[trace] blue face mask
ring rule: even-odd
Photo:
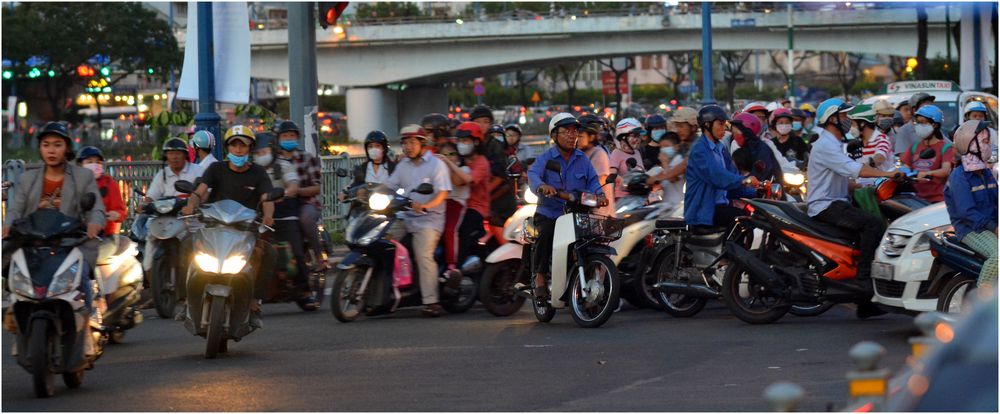
[[[657,142],[659,142],[662,137],[664,136],[667,131],[665,130],[655,130],[651,131],[651,137],[652,141]]]
[[[669,159],[673,158],[676,154],[676,152],[675,148],[671,146],[672,147],[664,147],[660,149],[661,153],[662,153]]]
[[[248,155],[241,156],[237,156],[231,153],[227,155],[227,159],[231,162],[238,168],[242,168],[250,160]]]
[[[799,121],[793,121],[792,125],[792,129],[795,131],[800,131],[802,128],[802,123]]]
[[[287,140],[285,141],[280,141],[280,147],[285,150],[288,151],[293,151],[298,149],[298,141],[292,140]]]

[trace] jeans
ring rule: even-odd
[[[875,216],[853,206],[849,203],[841,200],[833,203],[827,208],[814,217],[817,220],[853,231],[860,234],[860,241],[859,246],[861,251],[858,262],[856,280],[866,280],[870,278],[871,268],[875,253],[885,230],[885,223]]]
[[[532,248],[532,260],[534,264],[534,273],[539,274],[550,274],[552,250],[554,231],[556,220],[537,213],[533,217],[533,223],[538,232],[538,236]]]
[[[321,215],[320,211],[315,205],[309,204],[303,204],[300,209],[299,222],[302,230],[302,234],[307,248],[314,253],[315,260],[313,262],[314,267],[322,260],[323,254],[322,245],[319,238],[318,225]]]
[[[433,255],[441,236],[441,230],[430,228],[424,228],[412,232],[412,246],[410,254],[418,269],[422,301],[425,305],[438,303],[438,266]],[[396,240],[401,241],[406,236],[407,232],[402,221],[397,220],[388,233]]]

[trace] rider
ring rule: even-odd
[[[205,169],[217,160],[212,153],[215,141],[214,134],[207,130],[201,130],[194,133],[190,139],[191,145],[196,150],[196,163],[203,169]]]
[[[988,121],[987,110],[986,105],[979,101],[970,101],[965,107],[963,111],[963,121],[972,120]],[[997,151],[997,131],[994,127],[989,127],[991,143],[991,154],[995,154]]]
[[[808,215],[820,221],[860,233],[860,250],[856,278],[863,288],[872,289],[869,280],[874,255],[883,234],[885,223],[877,217],[851,205],[848,199],[849,191],[849,179],[856,179],[860,177],[895,177],[898,173],[882,171],[851,159],[843,150],[843,139],[850,129],[851,121],[847,115],[853,107],[839,98],[831,98],[821,103],[817,111],[818,138],[813,144],[807,169],[809,188],[807,196]]]
[[[521,145],[521,139],[523,135],[521,127],[516,124],[512,123],[504,127],[505,140],[507,147],[507,156],[514,155],[523,162],[528,159],[534,157],[534,151],[529,145]]]
[[[863,142],[862,158],[858,161],[885,172],[890,172],[895,170],[894,156],[889,138],[876,127],[876,113],[872,104],[861,104],[854,107],[848,114],[853,123],[850,134]],[[867,186],[875,184],[872,178],[860,178],[857,183]]]
[[[806,161],[809,150],[808,145],[801,139],[795,136],[793,122],[794,124],[794,111],[784,108],[779,108],[771,113],[770,120],[771,135],[773,138],[772,142],[782,157],[789,158],[799,161]]]
[[[815,109],[811,104],[805,103],[798,108],[803,111],[805,118],[803,125],[802,132],[800,135],[803,140],[807,143],[811,143],[816,139],[815,118]]]
[[[278,152],[280,157],[290,159],[299,176],[299,187],[297,195],[301,203],[299,218],[300,224],[308,252],[312,252],[314,256],[313,264],[316,269],[324,269],[327,264],[322,261],[323,250],[319,237],[318,223],[321,217],[322,205],[319,199],[321,188],[321,167],[319,159],[312,154],[299,150],[299,139],[301,134],[297,125],[291,121],[283,121],[275,128],[279,143]]]
[[[945,201],[951,221],[954,226],[956,234],[963,243],[987,258],[982,268],[978,282],[979,286],[986,285],[996,286],[997,270],[997,236],[998,198],[997,181],[986,163],[990,156],[991,140],[987,122],[979,120],[968,120],[962,124],[954,134],[954,144],[961,158],[961,164],[951,171],[945,191]]]
[[[538,156],[528,172],[530,188],[537,194],[544,197],[540,199],[533,221],[539,235],[533,246],[533,258],[535,277],[534,295],[536,300],[543,300],[549,297],[547,282],[550,272],[553,236],[556,219],[562,215],[565,202],[555,196],[560,191],[570,192],[581,191],[601,195],[601,187],[595,170],[583,152],[576,149],[578,134],[580,123],[570,113],[558,113],[552,117],[549,124],[550,138],[555,141],[556,145]],[[561,165],[561,172],[557,173],[546,169],[546,164],[553,159]]]
[[[450,128],[450,121],[445,115],[438,113],[429,113],[422,118],[420,123],[428,138],[433,144],[433,149],[436,150],[442,145],[447,142],[452,142],[450,138],[453,137]]]
[[[875,115],[875,126],[878,132],[886,135],[890,142],[890,144],[894,145],[895,139],[894,116],[896,112],[893,106],[886,99],[880,99],[872,105]]]
[[[732,121],[732,131],[733,142],[729,152],[731,156],[738,150],[742,148],[746,150],[746,156],[733,159],[739,170],[747,171],[760,181],[770,180],[779,182],[783,182],[783,174],[776,154],[768,142],[760,137],[762,127],[757,116],[745,112],[735,115]],[[744,159],[750,164],[735,161]],[[782,108],[775,111],[786,110]]]
[[[610,159],[610,168],[611,172],[619,175],[618,179],[615,185],[615,200],[619,199],[628,195],[628,192],[625,187],[625,183],[622,176],[634,170],[645,171],[641,155],[637,149],[641,140],[641,136],[644,132],[638,120],[634,118],[625,118],[616,125],[615,131],[615,135],[617,143],[617,148],[612,151]],[[630,166],[629,160],[633,160],[635,166]]]
[[[751,196],[752,191],[745,191],[745,187],[756,188],[760,181],[754,176],[745,177],[739,174],[731,158],[730,153],[720,141],[729,128],[729,117],[723,109],[716,105],[706,105],[698,112],[698,123],[702,132],[702,137],[696,141],[689,154],[689,161],[685,177],[687,186],[684,195],[684,215],[685,223],[691,226],[712,227],[732,227],[737,217],[744,215],[743,211],[729,204],[729,199],[741,196]],[[754,117],[758,122],[760,128],[759,119]]]
[[[118,233],[121,225],[127,213],[127,210],[122,198],[120,190],[117,183],[109,176],[104,173],[104,158],[102,153],[98,148],[91,146],[82,148],[77,158],[77,164],[92,171],[96,179],[99,191],[102,196],[103,203],[107,212],[107,224],[103,231],[105,235],[113,235]]]
[[[252,210],[256,210],[258,204],[262,203],[262,225],[274,227],[275,202],[262,201],[273,187],[270,177],[264,168],[248,161],[255,145],[256,137],[251,128],[241,125],[235,125],[227,130],[224,137],[224,143],[228,153],[226,162],[217,162],[211,165],[203,175],[202,179],[182,210],[182,215],[191,215],[203,201],[210,203],[221,200],[233,200]],[[253,290],[255,300],[250,301],[251,315],[250,325],[262,328],[260,301],[264,299],[277,258],[276,249],[264,239],[258,239],[251,260],[257,270]],[[191,244],[191,237],[186,241]]]
[[[760,121],[761,125],[767,124],[767,120],[768,112],[767,106],[764,102],[758,101],[754,101],[756,102],[751,102],[744,106],[741,112],[749,113],[757,117]]]
[[[353,180],[350,186],[354,187],[365,183],[374,184],[382,184],[386,182],[394,170],[396,164],[388,158],[389,144],[386,134],[379,130],[373,130],[367,134],[364,143],[366,161],[353,168]],[[357,190],[357,199],[364,200],[367,194],[367,189],[362,188]],[[364,207],[360,201],[355,201],[351,206],[351,211],[355,211]],[[347,197],[346,190],[337,197],[342,201]]]
[[[178,196],[173,184],[180,180],[188,181],[194,183],[204,172],[203,168],[197,164],[188,163],[188,148],[183,138],[176,136],[165,141],[161,149],[167,165],[154,176],[146,193],[145,202],[151,202],[166,197]]]
[[[918,92],[911,96],[905,105],[901,103],[899,109],[903,116],[906,123],[898,129],[895,137],[894,148],[894,153],[901,154],[911,148],[914,144],[924,138],[917,136],[916,129],[917,120],[916,117],[918,111],[925,106],[933,106],[934,96],[924,92]]]
[[[604,122],[596,116],[588,114],[579,118],[580,125],[578,135],[577,148],[584,153],[590,161],[597,175],[599,183],[604,183],[610,173],[610,159],[608,153],[602,148],[597,145],[600,133],[604,130],[605,126]],[[614,216],[615,211],[613,189],[609,186],[602,186],[603,193],[608,201],[607,205],[594,210],[595,214],[607,216]]]
[[[660,149],[660,141],[667,132],[667,121],[662,115],[654,114],[647,117],[645,121],[646,127],[650,141],[643,148],[641,152],[641,156],[643,160],[643,166],[647,171],[658,164]]]
[[[447,166],[428,151],[426,133],[417,125],[405,125],[399,133],[404,157],[397,165],[385,186],[392,191],[399,189],[411,191],[421,184],[428,183],[433,185],[435,193],[428,195],[410,193],[411,201],[410,211],[402,213],[402,218],[390,231],[394,239],[401,240],[408,233],[413,236],[413,240],[411,253],[415,260],[418,269],[422,301],[425,306],[423,312],[426,316],[436,317],[442,315],[443,309],[438,302],[438,266],[434,256],[445,222],[446,200],[453,189]]]
[[[942,133],[943,113],[936,105],[924,105],[913,115],[914,132],[916,140],[900,155],[901,163],[919,172],[917,178],[930,178],[930,180],[915,182],[914,186],[918,196],[933,203],[944,201],[943,190],[953,164],[954,152],[950,142],[946,141]],[[920,153],[931,148],[934,152],[933,158],[921,158]]]

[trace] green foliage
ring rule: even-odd
[[[956,82],[959,82],[959,61],[953,60],[949,63],[947,59],[939,55],[932,59],[928,59],[926,71],[929,80],[948,80]],[[946,64],[948,64],[948,68],[944,69]]]
[[[194,121],[194,114],[183,110],[175,112],[165,111],[165,110],[152,117],[147,121],[148,125],[152,128],[164,128],[170,126],[179,126],[183,127],[192,125]]]
[[[265,125],[270,125],[274,123],[278,115],[261,106],[253,104],[242,104],[235,107],[234,114],[237,117],[244,116],[263,120]]]
[[[359,3],[355,11],[355,16],[358,21],[375,20],[389,18],[416,17],[423,16],[420,8],[416,3],[408,2],[366,2]]]
[[[871,81],[859,80],[851,89],[851,94],[859,96],[863,95],[866,91],[873,94],[877,93],[883,88],[884,84],[883,82],[875,81]]]
[[[666,84],[650,84],[646,85],[632,85],[633,102],[652,104],[657,103],[661,100],[670,98],[674,95],[673,91]]]
[[[568,91],[561,91],[551,95],[551,102],[556,103],[565,103],[571,105],[584,105],[596,102],[600,102],[602,99],[602,91],[598,89],[586,89],[575,89],[573,102],[569,102],[568,97]]]
[[[764,88],[760,91],[757,90],[756,86],[750,85],[744,85],[735,87],[735,98],[740,99],[750,99],[757,100],[772,101],[784,96],[784,90],[780,88]]]

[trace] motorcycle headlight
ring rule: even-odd
[[[246,258],[242,255],[235,255],[229,257],[223,262],[221,272],[223,274],[235,274],[240,272],[244,268],[247,263]]]
[[[529,189],[531,188],[526,188],[525,190],[524,197],[524,201],[529,204],[536,204],[538,201],[538,197]]]
[[[80,265],[79,261],[72,265],[65,271],[55,276],[50,284],[48,291],[48,296],[56,296],[64,294],[72,290],[76,287],[75,281]]]
[[[377,237],[380,232],[388,225],[389,221],[383,221],[367,232],[361,237],[357,240],[357,244],[361,246],[366,246],[373,242]]]
[[[156,211],[161,214],[166,214],[172,211],[175,204],[175,200],[171,199],[165,199],[163,200],[159,200],[154,202],[153,204]]]
[[[385,209],[390,203],[393,198],[389,195],[376,192],[369,197],[369,207],[373,210],[379,211]]]
[[[33,298],[36,298],[32,282],[29,276],[20,270],[14,261],[11,261],[8,276],[8,286],[10,290],[20,295]]]
[[[593,194],[586,193],[582,193],[580,200],[580,205],[588,207],[597,207],[598,201],[597,195]]]
[[[805,181],[805,176],[800,173],[784,173],[783,176],[784,182],[789,185],[798,186],[802,185]]]
[[[195,255],[194,261],[202,271],[212,273],[218,273],[219,269],[219,262],[215,257],[203,252],[199,252],[199,253]]]
[[[218,259],[206,253],[202,252],[195,255],[195,262],[202,271],[210,273],[229,274],[235,274],[240,272],[245,266],[247,262],[245,257],[241,255],[237,255],[231,256],[223,261],[220,268],[220,264]]]
[[[934,234],[938,234],[953,230],[953,226],[951,224],[947,224],[929,230],[920,234],[916,243],[914,243],[912,251],[914,253],[918,253],[930,250],[930,242],[929,238]]]

